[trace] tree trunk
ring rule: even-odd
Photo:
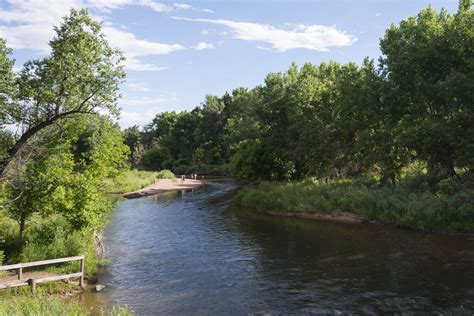
[[[23,237],[23,234],[25,229],[26,219],[26,214],[24,213],[22,213],[19,222],[19,236],[22,241]]]

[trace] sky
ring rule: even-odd
[[[285,71],[294,61],[301,67],[306,61],[316,64],[331,60],[361,63],[365,56],[377,59],[380,55],[379,40],[389,26],[417,13],[430,4],[437,9],[445,8],[452,13],[457,10],[457,0],[371,0],[257,1],[246,0],[234,1],[195,1],[175,2],[144,0],[0,0],[0,37],[7,39],[7,45],[14,49],[15,69],[19,70],[25,61],[45,57],[50,53],[48,42],[54,35],[53,26],[58,25],[71,8],[88,8],[92,16],[103,23],[103,31],[112,46],[120,48],[126,57],[125,68],[128,77],[121,88],[122,97],[119,103],[122,111],[119,121],[122,129],[133,125],[147,125],[158,112],[190,110],[202,103],[208,94],[220,96],[238,87],[252,88],[262,83],[267,73]]]

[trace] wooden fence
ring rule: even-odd
[[[26,263],[22,263],[10,265],[0,266],[0,272],[3,271],[17,270],[17,280],[12,280],[2,281],[0,278],[0,289],[12,288],[16,287],[27,286],[31,286],[32,291],[35,292],[37,284],[49,282],[53,281],[64,280],[74,278],[79,278],[79,283],[80,287],[84,287],[84,255],[81,256],[62,258],[40,261]],[[28,268],[48,265],[66,262],[70,262],[73,261],[80,261],[80,270],[79,272],[62,275],[56,275],[44,277],[36,278],[24,278],[23,271],[24,268]]]

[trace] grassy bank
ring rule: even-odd
[[[10,264],[74,256],[82,254],[86,256],[85,264],[86,278],[90,283],[97,280],[99,268],[108,262],[101,256],[99,243],[101,233],[109,221],[113,210],[114,201],[104,196],[100,198],[101,206],[90,225],[78,230],[66,213],[35,212],[28,220],[23,236],[20,237],[18,222],[10,216],[6,209],[0,210],[0,263]],[[87,312],[77,305],[74,300],[66,302],[57,298],[67,293],[74,293],[80,290],[78,286],[60,282],[48,284],[38,286],[44,295],[40,300],[30,296],[28,291],[0,291],[0,306],[0,315],[7,310],[14,311],[8,315],[24,314],[28,315],[65,314],[83,315]],[[106,181],[105,191],[122,191],[135,190],[150,184],[156,179],[174,177],[170,171],[154,172],[132,171],[125,171],[116,179]],[[78,262],[48,266],[44,270],[63,274],[79,271]],[[114,313],[119,311],[122,316],[122,310],[116,309]],[[5,306],[9,306],[4,311],[1,308]]]
[[[115,178],[111,179],[106,179],[103,184],[103,192],[108,193],[122,193],[134,191],[143,188],[148,185],[152,183],[157,178],[158,172],[146,171],[133,170],[129,170],[122,173]]]
[[[383,222],[425,231],[460,232],[474,232],[474,188],[471,181],[453,180],[448,180],[439,183],[430,190],[426,180],[422,177],[413,177],[394,187],[382,187],[374,184],[348,180],[335,181],[327,183],[311,179],[299,182],[271,183],[265,183],[255,186],[246,187],[239,192],[235,200],[238,205],[265,211],[288,213],[304,212],[309,213],[335,213],[345,211],[360,215],[369,220],[379,220]]]
[[[97,313],[88,310],[75,300],[71,300],[66,303],[65,301],[55,296],[43,295],[39,295],[35,297],[31,296],[17,296],[5,299],[4,299],[0,305],[0,316],[16,315],[35,316],[66,315],[73,315],[77,316],[88,315],[97,315]],[[114,308],[109,311],[103,311],[98,315],[124,316],[133,315],[133,312],[127,308]]]
[[[37,290],[35,295],[31,294],[30,288],[19,288],[0,291],[0,316],[13,315],[43,316],[56,315],[75,315],[79,316],[86,315],[103,315],[118,316],[133,315],[133,311],[126,307],[115,307],[109,310],[92,311],[84,307],[74,296],[70,297],[71,293],[79,292],[79,288],[73,284],[58,281],[38,285]]]
[[[169,170],[165,169],[157,172],[152,171],[130,170],[124,172],[115,178],[111,179],[107,179],[104,181],[102,190],[106,193],[123,193],[135,191],[143,188],[153,183],[157,179],[176,179],[175,174]]]

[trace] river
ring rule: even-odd
[[[474,236],[428,234],[369,224],[358,225],[273,217],[231,207],[230,202],[237,189],[229,182],[208,183],[205,189],[172,193],[124,201],[119,204],[105,235],[106,252],[110,263],[100,277],[100,282],[108,287],[101,293],[86,293],[82,298],[88,307],[107,307],[117,304],[130,306],[138,315],[211,315],[340,314],[443,313],[471,315],[474,311]]]

